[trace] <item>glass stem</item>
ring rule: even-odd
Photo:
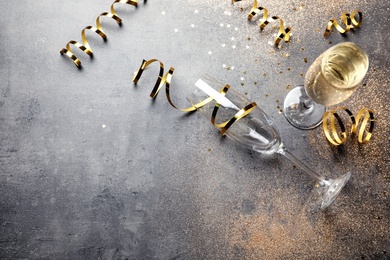
[[[303,100],[302,103],[304,108],[309,109],[313,106],[313,102],[312,104],[313,101],[309,98],[307,98]]]
[[[314,179],[319,182],[320,186],[323,186],[327,184],[328,182],[324,177],[320,175],[315,172],[310,168],[307,166],[300,160],[291,153],[282,145],[281,146],[277,152],[278,153],[284,156],[305,172],[311,176]]]

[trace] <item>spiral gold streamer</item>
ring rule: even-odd
[[[164,64],[160,61],[156,59],[152,59],[150,60],[143,60],[141,65],[135,74],[132,81],[137,84],[141,77],[145,69],[155,62],[159,63],[160,70],[155,84],[150,94],[150,98],[156,98],[159,92],[164,84],[165,82],[166,88],[166,97],[170,105],[175,108],[184,112],[190,112],[194,111],[203,106],[216,99],[215,97],[211,96],[198,103],[187,108],[178,108],[172,101],[170,95],[170,87],[174,69],[172,66],[164,76]],[[225,122],[221,123],[216,123],[216,119],[217,113],[220,105],[217,101],[216,103],[211,116],[211,122],[215,127],[219,129],[222,135],[225,135],[226,132],[235,122],[249,114],[256,106],[255,101],[240,110],[229,120]],[[230,87],[231,86],[227,85],[218,92],[224,96],[226,94]]]
[[[342,34],[344,34],[356,27],[360,27],[362,22],[363,16],[362,12],[360,10],[356,10],[351,13],[343,13],[341,17],[341,22],[345,25],[345,29],[341,27],[337,20],[333,18],[329,20],[323,36],[328,37],[331,31],[333,26]],[[358,14],[358,20],[355,19],[356,14]]]
[[[113,19],[121,26],[122,20],[117,14],[113,6],[118,3],[122,3],[131,5],[137,7],[137,0],[115,0],[111,5],[110,12],[104,12],[99,15],[96,19],[96,26],[88,26],[84,28],[81,32],[82,44],[76,41],[72,40],[67,43],[65,48],[61,49],[60,53],[65,55],[72,59],[74,63],[77,67],[81,67],[81,62],[74,54],[71,48],[71,44],[75,46],[85,53],[91,57],[93,56],[93,52],[90,46],[86,37],[86,31],[89,30],[94,32],[104,39],[102,40],[106,41],[107,37],[101,25],[100,18],[103,17],[108,17]]]
[[[289,27],[285,28],[285,25],[283,20],[278,16],[273,16],[269,17],[268,14],[269,13],[267,9],[263,7],[258,5],[258,1],[254,0],[253,6],[252,7],[248,15],[248,20],[250,21],[257,16],[260,16],[262,12],[262,17],[260,18],[259,23],[260,30],[264,30],[264,29],[269,23],[274,21],[279,20],[279,30],[277,36],[275,40],[275,45],[279,47],[282,40],[286,42],[290,42],[291,31],[291,27]],[[242,0],[232,0],[232,5],[234,2],[238,2]]]
[[[349,116],[352,123],[350,132],[352,134],[356,134],[359,125],[358,140],[361,143],[366,143],[371,139],[374,126],[374,111],[366,108],[361,109],[358,113],[355,119],[352,112],[348,109],[344,107],[338,107],[334,109],[325,112],[323,118],[323,127],[324,133],[328,141],[334,145],[338,146],[346,142],[347,136],[346,129],[343,122],[341,118],[337,113],[338,110],[342,110],[346,112]],[[341,131],[341,138],[338,133],[335,119]],[[369,129],[367,129],[368,120],[370,122]],[[329,130],[328,124],[331,128]]]
[[[358,125],[359,124],[361,117],[362,119],[361,126],[359,130],[358,137],[358,141],[361,143],[367,143],[370,139],[372,137],[372,133],[374,128],[374,120],[375,122],[374,115],[374,111],[367,108],[362,108],[358,113],[356,117],[356,121]],[[366,132],[366,127],[369,120],[370,124],[370,125],[368,130]],[[356,132],[356,128],[354,132],[355,134]],[[365,137],[364,135],[365,131],[366,133]]]

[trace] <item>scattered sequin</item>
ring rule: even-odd
[[[102,126],[103,129],[107,127],[106,126],[104,123]]]
[[[196,26],[193,24],[191,24],[191,27],[194,28]]]
[[[161,14],[164,15],[167,13],[164,11],[162,11]]]
[[[198,14],[199,12],[196,8],[194,11],[195,14]]]
[[[232,45],[232,49],[236,49],[236,45]]]
[[[173,30],[176,32],[180,31],[176,28]]]
[[[225,47],[227,45],[224,43],[220,46]]]
[[[212,53],[212,51],[208,51],[208,54],[211,55]]]

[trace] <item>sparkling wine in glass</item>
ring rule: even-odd
[[[287,150],[283,145],[281,136],[276,126],[269,118],[265,112],[256,105],[252,108],[251,112],[242,117],[236,115],[243,115],[243,108],[248,107],[248,104],[253,104],[246,97],[241,95],[233,90],[228,90],[226,94],[219,91],[225,87],[218,81],[207,75],[205,75],[196,82],[194,87],[190,92],[187,97],[193,106],[197,107],[203,115],[211,119],[211,122],[220,129],[218,122],[224,122],[234,118],[238,119],[223,133],[228,137],[253,151],[265,154],[281,154],[291,161],[314,179],[318,183],[320,194],[320,199],[318,207],[323,210],[331,204],[348,181],[351,175],[349,172],[336,179],[331,179],[317,173],[303,163]],[[217,116],[215,113],[217,106],[218,108]],[[206,100],[212,100],[209,102],[203,102]],[[198,104],[202,104],[201,108]]]
[[[327,106],[335,105],[349,98],[362,83],[368,69],[369,61],[366,52],[353,42],[342,42],[330,48],[320,55],[312,64],[308,70],[305,77],[304,86],[299,86],[290,91],[286,97],[284,103],[284,113],[287,120],[294,126],[300,129],[311,129],[316,127],[322,122],[322,118]]]

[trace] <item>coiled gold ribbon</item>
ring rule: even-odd
[[[351,134],[356,134],[359,125],[358,140],[361,143],[367,143],[372,136],[373,131],[374,127],[374,111],[370,109],[366,108],[361,109],[357,114],[356,119],[351,111],[344,107],[338,107],[334,109],[325,112],[323,118],[323,129],[326,137],[329,142],[337,146],[342,144],[346,142],[347,136],[346,129],[343,122],[341,118],[337,113],[338,110],[342,110],[346,112],[349,116],[352,122],[351,129]],[[337,130],[336,121],[337,119],[337,124],[341,131],[341,139]],[[367,129],[368,121],[370,124],[368,130]],[[329,130],[328,124],[331,128]]]
[[[362,22],[363,16],[362,12],[358,10],[356,10],[351,13],[343,13],[341,17],[341,22],[345,25],[345,29],[341,27],[337,20],[333,18],[329,20],[323,36],[328,37],[331,31],[333,26],[342,34],[343,34],[347,33],[350,29],[360,27]],[[358,14],[358,20],[355,19],[356,14]]]
[[[60,51],[61,55],[64,54],[73,60],[74,64],[78,67],[81,67],[81,62],[74,54],[71,48],[71,44],[75,46],[91,57],[93,56],[93,52],[90,46],[86,37],[86,31],[89,30],[94,32],[103,38],[104,41],[106,41],[107,37],[101,25],[100,21],[100,17],[108,17],[114,19],[120,26],[123,20],[118,16],[113,6],[117,3],[122,3],[131,5],[137,7],[137,0],[115,0],[111,5],[110,12],[104,12],[99,15],[96,19],[96,27],[92,26],[88,26],[84,28],[81,32],[81,36],[83,44],[76,41],[72,40],[67,43],[65,48]]]
[[[170,94],[170,89],[174,68],[170,67],[169,71],[164,75],[164,64],[160,61],[156,59],[149,60],[143,60],[141,65],[135,74],[132,81],[137,84],[141,77],[145,69],[155,62],[158,62],[160,67],[158,76],[155,84],[149,96],[153,99],[156,98],[159,92],[165,83],[166,97],[170,105],[175,108],[184,112],[191,112],[196,110],[207,104],[213,100],[217,100],[216,97],[211,96],[192,106],[187,108],[180,108],[175,105],[172,101]],[[220,106],[220,103],[216,102],[211,117],[211,122],[215,127],[219,129],[222,135],[225,135],[226,131],[237,121],[242,118],[246,116],[257,106],[255,102],[253,102],[238,111],[231,119],[221,123],[216,123],[216,119],[218,110]],[[225,85],[225,87],[218,91],[221,95],[225,96],[230,87],[229,85]]]
[[[259,22],[259,26],[261,30],[265,30],[264,29],[270,22],[274,21],[279,20],[279,30],[277,36],[275,40],[275,45],[279,47],[282,40],[286,42],[290,42],[291,31],[291,27],[289,27],[285,28],[284,21],[278,16],[274,16],[268,17],[268,11],[267,9],[263,7],[258,5],[258,1],[254,0],[253,6],[252,7],[248,15],[248,20],[251,21],[254,17],[263,13],[262,18],[260,18]],[[234,2],[238,2],[242,0],[232,0],[232,5]]]

